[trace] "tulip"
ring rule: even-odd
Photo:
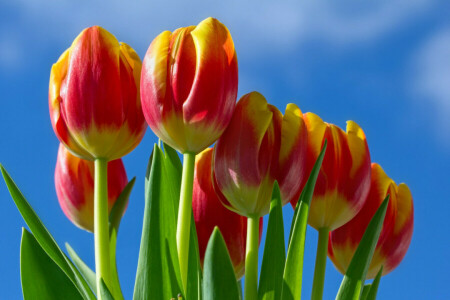
[[[195,155],[214,143],[224,131],[230,120],[234,110],[236,100],[238,79],[237,59],[232,38],[227,28],[216,19],[208,18],[197,25],[178,29],[173,32],[165,31],[155,38],[151,44],[145,56],[141,76],[141,93],[144,115],[153,132],[164,142],[180,152],[184,154],[183,173],[178,215],[177,232],[177,248],[180,265],[181,279],[184,289],[187,285],[187,265],[189,246],[189,233],[192,204],[192,191],[195,159]]]
[[[243,96],[238,102],[232,119],[227,129],[215,145],[214,168],[215,188],[223,194],[223,204],[230,209],[244,216],[263,216],[269,212],[273,185],[278,172],[278,163],[280,148],[282,115],[277,108],[267,103],[263,95],[257,92],[253,92]]]
[[[213,188],[212,177],[212,168],[213,148],[208,148],[196,156],[193,195],[193,212],[197,231],[199,250],[201,263],[203,266],[204,257],[207,245],[215,226],[219,228],[223,236],[238,280],[244,275],[244,269],[246,242],[247,224],[247,219],[225,208],[221,203],[218,195]],[[259,240],[261,239],[263,218],[260,218]]]
[[[326,138],[328,145],[316,184],[309,214],[308,224],[317,229],[326,228],[333,230],[341,226],[353,218],[362,207],[366,199],[370,186],[370,155],[365,135],[362,129],[353,121],[348,121],[346,132],[334,125],[323,122],[318,116],[312,113],[305,113],[304,118],[308,132],[308,146],[305,173],[309,175]],[[305,175],[302,179],[302,189],[308,178]],[[294,198],[291,203],[294,208],[298,199]]]
[[[312,113],[305,113],[304,118],[308,134],[308,142],[306,154],[306,163],[305,172],[309,175],[326,139],[328,141],[327,148],[317,180],[309,211],[308,224],[318,230],[319,234],[315,269],[311,299],[322,299],[327,254],[328,236],[329,231],[338,228],[353,218],[363,206],[370,188],[370,155],[365,135],[362,129],[353,121],[347,121],[346,132],[334,125],[323,122],[318,116]],[[304,176],[301,183],[302,189],[308,177]],[[294,208],[298,199],[294,198],[291,203]]]
[[[222,195],[221,200],[226,207],[248,218],[247,231],[247,242],[245,268],[245,299],[257,299],[257,291],[258,237],[259,224],[258,219],[269,212],[273,186],[278,172],[281,136],[282,115],[277,108],[267,103],[266,99],[256,91],[243,96],[237,104],[231,121],[227,129],[215,145],[214,164],[214,186],[216,191]]]
[[[233,42],[227,28],[216,19],[208,18],[196,26],[191,26],[177,29],[172,33],[168,31],[163,32],[153,40],[144,58],[141,81],[141,93],[144,115],[153,132],[164,142],[182,153],[190,152],[196,154],[203,150],[216,141],[226,128],[233,113],[237,96],[238,76],[237,60]]]
[[[119,43],[114,36],[101,27],[93,26],[82,31],[72,44],[52,67],[49,88],[49,107],[52,126],[59,140],[75,155],[85,159],[95,161],[94,200],[94,231],[97,289],[97,295],[101,293],[100,287],[102,278],[110,288],[110,262],[109,255],[107,163],[128,154],[139,144],[146,130],[145,120],[142,111],[139,90],[141,67],[141,61],[133,49],[124,43]]]
[[[73,155],[60,143],[55,171],[55,187],[59,203],[64,213],[70,221],[77,226],[90,232],[94,231],[94,162],[81,159]],[[125,169],[122,160],[118,159],[108,163],[108,212],[110,212],[112,207],[128,181]]]
[[[139,97],[139,82],[141,67],[141,61],[133,49],[124,43],[119,43],[115,37],[103,28],[97,26],[93,26],[82,31],[69,48],[60,57],[51,70],[49,89],[49,104],[52,126],[58,138],[71,152],[80,157],[89,160],[99,158],[109,160],[117,159],[131,152],[139,143],[144,135],[146,128]]]
[[[387,274],[397,267],[407,252],[412,237],[413,229],[413,201],[411,193],[406,184],[402,183],[397,186],[393,180],[389,178],[378,164],[373,162],[371,172],[372,172],[370,192],[363,207],[357,215],[349,222],[334,231],[330,232],[330,241],[328,247],[328,253],[330,258],[336,267],[341,273],[345,273],[364,233],[367,226],[374,215],[377,209],[387,195],[389,195],[390,199],[382,229],[380,235],[367,275],[368,279],[374,278],[383,265],[383,275]]]
[[[301,192],[303,182],[307,180],[307,175],[305,171],[306,163],[307,135],[307,131],[301,110],[294,104],[291,103],[287,105],[285,113],[283,117],[281,132],[281,143],[277,181],[280,187],[281,197],[283,205],[289,202],[298,200]]]

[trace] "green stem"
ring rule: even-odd
[[[329,230],[328,228],[319,228],[318,243],[316,258],[313,285],[311,299],[314,300],[321,300],[323,296],[323,292],[325,276],[326,265],[327,255],[328,242]]]
[[[193,185],[195,162],[195,154],[191,153],[184,153],[183,158],[183,167],[180,198],[178,213],[177,232],[177,248],[182,282],[184,290],[186,292],[187,281],[189,249],[190,225],[192,212],[192,203]]]
[[[103,159],[95,159],[95,181],[94,204],[94,228],[95,250],[96,279],[97,285],[97,295],[100,299],[101,292],[100,294],[101,279],[103,279],[106,285],[110,288],[110,271],[109,240],[108,206],[107,168],[108,162]]]
[[[246,252],[245,267],[245,271],[244,300],[250,300],[257,299],[258,270],[258,259],[259,225],[259,217],[252,216],[247,218],[247,231]]]

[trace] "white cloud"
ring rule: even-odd
[[[10,72],[14,72],[19,65],[20,68],[21,63],[21,59],[23,52],[22,46],[19,40],[15,36],[1,31],[0,36],[0,65],[3,71]]]
[[[352,45],[356,43],[373,41],[398,27],[412,20],[414,16],[426,13],[428,7],[432,6],[434,2],[427,0],[405,0],[377,1],[372,3],[353,1],[340,1],[336,3],[329,1],[180,1],[131,1],[89,2],[89,5],[84,5],[79,2],[59,1],[39,1],[24,0],[16,2],[23,15],[20,19],[42,27],[46,34],[46,38],[55,38],[80,31],[80,27],[99,24],[120,36],[130,37],[136,43],[148,45],[149,39],[162,30],[194,23],[210,15],[217,17],[233,29],[232,33],[235,39],[247,41],[248,48],[243,50],[253,54],[256,47],[263,49],[269,48],[283,49],[301,44],[304,39],[313,39],[341,45]]]
[[[431,37],[417,53],[414,57],[413,64],[413,73],[414,91],[418,93],[418,99],[422,100],[423,107],[431,108],[436,117],[433,121],[438,122],[440,130],[438,130],[440,135],[445,135],[447,139],[450,138],[450,26],[442,30]]]

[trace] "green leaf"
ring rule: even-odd
[[[361,294],[360,300],[366,300],[367,297],[371,287],[371,284],[365,284],[363,290]]]
[[[118,231],[122,217],[128,204],[130,194],[135,183],[135,177],[133,177],[127,184],[124,188],[111,209],[109,216],[110,236],[111,232],[115,229],[117,233]]]
[[[202,293],[201,292],[202,272],[200,262],[198,243],[195,224],[193,215],[192,213],[191,220],[190,242],[189,247],[188,270],[188,279],[186,291],[186,299],[196,299],[201,300]]]
[[[116,259],[116,251],[117,237],[120,224],[123,215],[125,211],[128,204],[130,195],[135,182],[135,176],[124,188],[114,204],[111,210],[109,217],[109,233],[110,241],[109,245],[110,251],[110,261],[111,273],[112,277],[111,288],[114,293],[116,300],[123,300],[124,298],[121,290],[120,281],[118,275]]]
[[[308,179],[303,189],[296,207],[294,218],[292,222],[287,255],[283,277],[283,285],[281,299],[286,300],[297,299],[301,299],[302,277],[305,241],[309,208],[317,179],[324,157],[327,145],[327,141],[325,140],[323,147],[315,163]]]
[[[28,202],[3,166],[0,163],[0,169],[9,191],[18,209],[40,246],[47,254],[61,269],[73,283],[77,288],[84,299],[95,299],[95,297],[88,285],[77,269],[62,251]]]
[[[94,271],[88,266],[84,263],[84,262],[78,255],[72,247],[67,243],[65,245],[70,258],[71,258],[73,262],[83,276],[86,280],[91,290],[96,291],[97,289],[96,279],[96,275]]]
[[[378,209],[367,227],[365,232],[347,270],[337,295],[336,299],[340,300],[355,299],[359,299],[361,294],[367,272],[381,231],[387,208],[389,200],[389,195],[388,195]]]
[[[270,206],[270,211],[267,230],[266,240],[261,269],[258,293],[258,299],[271,300],[276,300],[281,299],[281,294],[283,278],[283,274],[286,254],[285,253],[284,228],[280,190],[277,182],[275,182],[272,194],[272,198]]]
[[[161,149],[155,145],[147,171],[145,184],[146,188],[144,218],[137,272],[134,293],[134,299],[169,299],[177,297],[178,294],[182,292],[181,281],[176,245],[176,212],[174,202],[178,201],[176,193],[178,179],[167,176],[169,167],[170,160],[166,159]]]
[[[239,300],[243,300],[243,289],[242,280],[244,279],[240,279],[238,282],[239,298]]]
[[[381,266],[381,267],[372,283],[373,284],[368,284],[364,286],[363,293],[362,297],[361,295],[361,300],[376,300],[377,294],[378,289],[383,270],[383,266]]]
[[[209,240],[206,250],[205,255],[203,277],[203,299],[206,300],[239,300],[239,293],[238,286],[233,267],[225,242],[217,226],[215,228]]]
[[[100,292],[101,296],[100,299],[103,300],[114,300],[114,298],[106,285],[103,279],[101,277],[100,284]]]
[[[74,284],[46,253],[41,247],[32,234],[23,227],[20,254],[21,266],[21,277],[23,296],[25,300],[34,299],[44,299],[53,300],[65,299],[69,300],[76,299],[83,299],[78,290]]]

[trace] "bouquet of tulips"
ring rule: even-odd
[[[116,245],[121,218],[124,214],[135,179],[129,181],[121,158],[131,152],[141,141],[148,125],[161,141],[153,148],[145,177],[145,209],[133,300],[199,299],[208,300],[301,299],[306,224],[318,230],[317,256],[311,299],[322,299],[327,256],[344,276],[335,299],[375,299],[381,276],[390,272],[400,263],[410,244],[413,228],[413,203],[411,193],[405,184],[398,185],[386,175],[379,165],[371,162],[368,145],[363,131],[354,121],[348,121],[346,131],[311,113],[303,114],[296,104],[288,104],[283,114],[258,92],[247,93],[237,103],[238,65],[233,40],[227,28],[216,19],[208,18],[197,25],[163,32],[152,41],[142,63],[135,51],[99,26],[85,28],[51,68],[49,91],[50,120],[60,143],[55,173],[56,192],[63,212],[78,227],[93,232],[95,247],[95,271],[86,265],[73,249],[66,243],[67,255],[57,244],[2,165],[1,171],[12,197],[30,230],[23,229],[21,248],[21,279],[24,299],[123,299],[116,262]],[[292,204],[294,214],[286,250],[282,206]],[[258,274],[258,249],[261,240],[263,216],[269,214],[260,274]],[[244,292],[240,280],[245,275]],[[371,284],[365,284],[365,279],[374,279]],[[184,157],[182,164],[177,151]]]

